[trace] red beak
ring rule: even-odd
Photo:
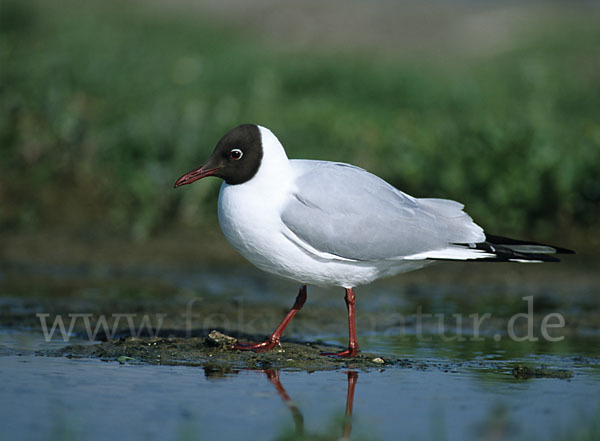
[[[185,174],[178,179],[174,184],[174,188],[184,185],[190,184],[195,181],[203,178],[209,176],[214,175],[221,167],[214,168],[210,169],[206,169],[202,167],[191,171]]]

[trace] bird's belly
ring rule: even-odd
[[[239,229],[232,231],[222,224],[222,228],[230,244],[249,261],[259,268],[267,272],[297,281],[303,284],[307,284],[323,286],[335,286],[352,287],[369,283],[378,278],[379,270],[371,265],[351,263],[342,261],[318,259],[308,254],[290,241],[278,231],[268,237],[255,235],[253,231],[246,231]]]

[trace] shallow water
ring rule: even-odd
[[[53,434],[52,439],[64,439],[66,433],[82,439],[179,440],[188,432],[195,439],[276,439],[280,434],[296,430],[293,414],[263,373],[247,371],[217,379],[206,377],[201,369],[186,367],[133,366],[89,360],[8,356],[2,358],[2,376],[12,381],[2,383],[2,425],[4,433],[13,435],[12,439],[39,439],[40,434]],[[597,410],[584,403],[597,401],[598,379],[582,370],[570,381],[543,379],[522,382],[483,378],[476,372],[458,372],[448,375],[442,371],[393,370],[358,374],[354,402],[353,435],[366,435],[374,439],[439,439],[458,440],[477,439],[492,431],[507,434],[512,440],[519,435],[535,435],[534,439],[547,439],[597,415]],[[341,372],[282,372],[279,379],[302,417],[304,433],[343,432],[342,424],[336,427],[346,406],[347,373]]]
[[[476,280],[450,280],[438,272],[439,280],[385,281],[360,289],[358,327],[361,350],[386,359],[396,357],[409,361],[379,368],[349,369],[309,372],[299,369],[234,369],[218,372],[209,367],[152,365],[133,360],[121,364],[115,360],[81,359],[41,355],[73,343],[90,344],[80,326],[75,328],[68,344],[57,333],[50,342],[45,342],[36,313],[66,314],[75,312],[108,313],[133,311],[137,313],[164,313],[167,332],[183,328],[179,315],[202,292],[202,299],[194,307],[221,317],[238,317],[241,305],[245,306],[243,319],[227,323],[260,336],[270,330],[293,299],[295,286],[248,270],[225,276],[217,271],[198,272],[188,276],[183,273],[142,269],[120,272],[65,268],[39,269],[4,267],[0,308],[0,424],[7,439],[240,440],[266,440],[287,439],[295,433],[312,440],[318,437],[386,440],[409,439],[438,440],[567,440],[577,430],[591,441],[600,435],[600,342],[595,281],[563,284],[541,277],[523,280],[520,273],[507,283],[503,275],[484,284]],[[309,290],[309,302],[285,335],[293,340],[345,345],[345,316],[340,294],[333,290]],[[420,305],[426,312],[450,314],[492,311],[498,318],[482,329],[483,341],[471,341],[472,333],[465,332],[466,341],[445,341],[427,325],[422,337],[414,320],[408,319],[400,330],[396,316],[400,310],[406,318]],[[536,336],[541,316],[556,311],[564,313],[567,321],[561,342],[515,342],[505,336],[506,317],[526,309],[521,297],[534,294],[536,302]],[[564,378],[515,378],[512,370],[518,365],[570,373]],[[137,290],[150,276],[161,281],[162,287]],[[352,419],[344,417],[352,406]]]

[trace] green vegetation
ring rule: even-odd
[[[506,235],[536,229],[535,237],[548,236],[560,230],[588,229],[600,216],[600,76],[600,27],[593,20],[565,21],[564,26],[531,30],[518,49],[454,63],[437,60],[387,59],[382,55],[289,51],[269,45],[243,29],[220,25],[196,13],[153,11],[151,7],[119,2],[27,2],[2,0],[0,10],[0,227],[5,231],[24,231],[53,226],[105,228],[143,239],[164,226],[214,224],[217,181],[174,191],[171,185],[179,175],[201,164],[223,132],[242,122],[256,122],[271,128],[287,148],[290,157],[325,158],[358,164],[381,176],[408,193],[421,197],[445,197],[461,200],[484,227]]]

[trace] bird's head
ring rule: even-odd
[[[259,126],[252,124],[243,124],[227,132],[218,142],[212,154],[204,165],[185,174],[175,181],[174,188],[185,185],[208,176],[215,176],[221,178],[228,184],[233,185],[245,183],[254,177],[260,166],[263,155],[263,150]]]

